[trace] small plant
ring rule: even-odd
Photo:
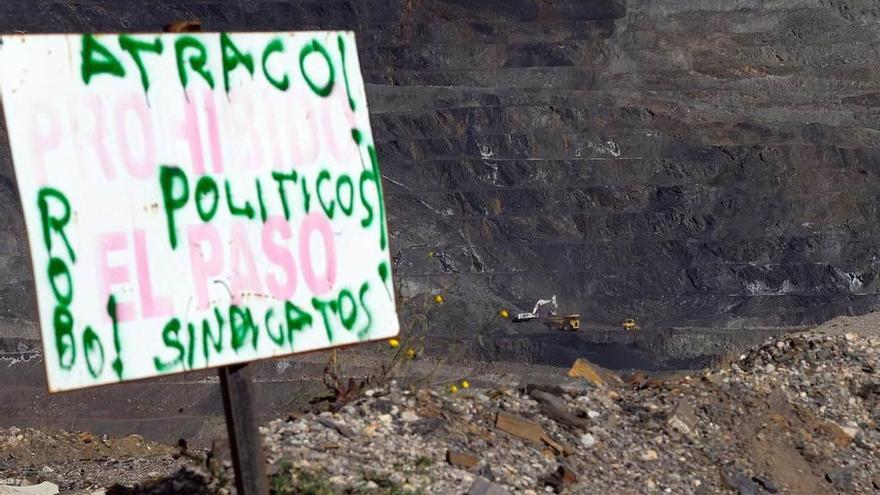
[[[341,376],[337,350],[333,349],[330,353],[330,359],[324,369],[323,382],[329,393],[315,398],[309,402],[313,405],[327,403],[331,411],[339,411],[344,405],[357,398],[367,386],[367,380],[361,380],[350,377],[347,379]]]
[[[416,299],[421,299],[421,308],[408,318],[397,337],[386,340],[387,344],[393,352],[389,358],[383,357],[377,371],[361,378],[344,378],[336,349],[330,351],[330,359],[325,367],[323,381],[329,392],[312,400],[312,404],[328,403],[331,410],[338,411],[346,404],[360,396],[363,391],[369,388],[384,386],[401,375],[407,364],[419,358],[425,349],[425,339],[428,329],[430,312],[445,303],[444,295],[438,294],[430,295],[424,294]],[[398,296],[403,301],[399,306],[410,301]]]
[[[308,471],[298,468],[293,468],[289,463],[282,465],[278,472],[271,477],[270,482],[270,493],[273,495],[332,495],[337,493],[330,482],[327,474],[322,471]]]

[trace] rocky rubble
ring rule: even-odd
[[[411,390],[392,384],[333,412],[274,421],[265,428],[267,450],[279,492],[295,492],[304,473],[322,483],[326,493],[429,493],[481,495],[511,493],[673,493],[677,494],[758,493],[880,493],[880,340],[876,337],[808,333],[775,338],[715,369],[701,374],[658,377],[635,374],[623,383],[585,362],[571,369],[576,378],[561,377],[557,383],[527,383],[516,389],[462,391],[456,394],[426,388]]]
[[[583,360],[556,380],[526,380],[518,387],[496,389],[471,387],[452,394],[447,388],[406,387],[394,382],[333,410],[276,420],[263,427],[274,493],[368,493],[409,494],[428,493],[481,495],[557,493],[794,494],[880,493],[880,337],[812,332],[774,338],[714,369],[689,375],[649,376],[638,372],[624,380]],[[160,482],[132,488],[114,487],[108,493],[232,493],[230,464],[219,443],[206,459]]]

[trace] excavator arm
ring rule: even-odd
[[[539,299],[536,303],[532,312],[528,313],[519,313],[514,316],[512,322],[522,322],[532,320],[538,318],[549,318],[557,316],[558,306],[555,294],[549,299]]]
[[[549,299],[539,299],[536,303],[532,312],[536,316],[549,316],[547,315],[540,315],[539,310],[545,306],[550,305],[552,309],[549,309],[549,315],[554,315],[558,312],[558,307],[555,294]]]

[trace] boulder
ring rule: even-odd
[[[566,374],[570,377],[584,379],[598,387],[620,386],[623,383],[622,379],[614,372],[597,365],[583,358],[578,358]]]

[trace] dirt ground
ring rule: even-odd
[[[100,437],[88,432],[43,431],[13,427],[0,431],[0,484],[21,484],[48,481],[58,484],[62,491],[96,489],[117,483],[130,484],[154,478],[162,478],[188,462],[187,456],[180,454],[181,448],[148,441],[138,435],[116,438]]]

